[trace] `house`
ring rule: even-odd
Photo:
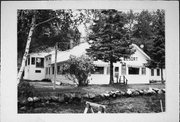
[[[135,53],[130,56],[130,58],[122,58],[122,61],[119,61],[113,64],[114,66],[113,70],[114,72],[114,79],[115,83],[119,83],[138,84],[142,84],[149,83],[151,79],[152,80],[160,80],[161,76],[160,69],[150,69],[146,67],[145,66],[147,62],[150,58],[142,49],[135,44],[132,44],[133,48],[136,50]],[[41,80],[45,78],[51,79],[53,82],[54,75],[55,51],[53,51],[49,53],[34,53],[29,55],[25,69],[24,79],[35,80]],[[74,83],[72,81],[63,75],[62,74],[60,68],[61,70],[61,65],[68,60],[70,55],[79,56],[86,54],[86,49],[87,49],[91,46],[86,42],[85,42],[78,45],[71,49],[64,51],[58,51],[57,54],[57,77],[56,75],[57,82],[72,83]],[[90,83],[91,84],[109,84],[110,70],[110,65],[108,62],[104,62],[100,60],[96,60],[98,61],[94,61],[95,66],[96,66],[95,70],[91,75],[92,79]],[[164,75],[163,74],[163,76],[165,80],[165,75]],[[165,69],[164,71],[163,69],[164,74],[165,74]]]

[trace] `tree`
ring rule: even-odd
[[[88,76],[90,72],[94,70],[94,66],[93,61],[90,57],[86,55],[81,55],[83,56],[78,57],[71,55],[69,60],[65,63],[62,66],[62,73],[68,75],[66,76],[70,75],[69,79],[70,78],[74,80],[75,83],[77,78],[78,84],[78,86],[83,86],[89,84],[85,81],[87,81]]]
[[[165,13],[164,10],[158,10],[154,13],[153,26],[153,34],[154,32],[153,41],[153,46],[151,50],[149,51],[151,51],[151,55],[150,55],[152,59],[153,60],[149,61],[149,67],[156,68],[157,68],[157,67],[161,69],[161,78],[162,82],[164,80],[163,77],[163,68],[165,68],[165,16],[164,18]]]
[[[107,10],[100,10],[100,13],[98,18],[94,19],[94,22],[91,28],[93,30],[92,31],[89,35],[89,42],[91,46],[88,50],[87,48],[87,54],[91,56],[95,60],[102,60],[106,62],[110,62],[110,82],[108,83],[112,84],[114,83],[113,76],[113,63],[120,60],[121,57],[128,57],[133,53],[130,40],[129,41],[129,36],[127,33],[127,29],[125,28],[125,24],[127,24],[127,20],[125,14],[119,11],[111,9]]]
[[[62,45],[66,45],[69,40],[73,38],[75,43],[78,43],[78,39],[80,38],[80,34],[77,28],[72,20],[72,11],[70,10],[18,10],[18,54],[20,54],[21,55],[17,57],[21,57],[22,54],[24,54],[22,60],[21,67],[18,74],[17,82],[19,83],[19,81],[22,75],[25,66],[25,62],[30,49],[30,51],[36,50],[36,49],[40,47],[53,46],[56,44],[54,43],[61,41],[61,42],[65,42],[67,43],[62,43],[61,48],[65,46],[62,46]],[[33,44],[33,46],[30,46],[31,40]]]
[[[134,43],[140,46],[141,45],[143,44],[144,46],[143,51],[144,51],[149,55],[151,54],[150,49],[152,48],[153,40],[152,42],[152,37],[154,34],[152,30],[153,30],[153,24],[152,26],[153,21],[153,17],[152,13],[147,10],[145,10],[141,11],[142,12],[136,14],[135,17],[135,22],[132,28],[132,33],[133,43]]]

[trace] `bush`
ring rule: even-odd
[[[43,82],[52,82],[51,79],[46,78],[44,79],[40,80]]]
[[[18,85],[18,98],[24,98],[33,97],[35,93],[35,89],[32,85],[31,86],[29,82],[25,81],[21,81]]]
[[[90,72],[94,70],[94,66],[93,61],[91,58],[86,55],[83,55],[79,57],[73,56],[71,55],[69,60],[63,65],[62,69],[62,73],[65,74],[71,75],[72,77],[76,77],[73,79],[77,79],[78,85],[79,86],[83,86],[88,84],[88,83],[87,79],[90,74]]]

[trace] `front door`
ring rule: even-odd
[[[115,79],[114,80],[116,84],[118,82],[119,74],[119,67],[115,67],[114,75]]]
[[[121,73],[121,75],[126,75],[126,64],[122,64]]]

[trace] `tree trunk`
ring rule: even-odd
[[[17,79],[17,83],[19,83],[23,72],[25,67],[25,63],[27,59],[27,57],[29,53],[29,49],[31,41],[32,37],[31,39],[34,30],[35,28],[35,16],[33,16],[31,24],[31,26],[28,37],[25,50],[22,60],[21,67],[18,73]]]
[[[110,61],[110,79],[109,84],[113,84],[114,83],[113,76],[113,63],[114,62]]]
[[[163,68],[159,69],[161,70],[161,81],[163,82],[164,81],[163,74]]]
[[[56,80],[57,70],[57,46],[58,46],[56,42],[55,49],[55,57],[54,70],[54,77],[53,90],[55,90],[56,86],[55,88],[56,84]]]

